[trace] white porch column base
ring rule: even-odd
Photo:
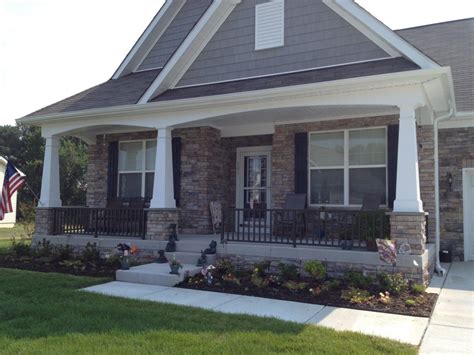
[[[423,206],[420,195],[419,169],[418,162],[418,149],[416,125],[416,106],[400,106],[399,144],[398,149],[397,179],[396,190],[396,198],[394,202],[394,212],[423,212]]]
[[[60,186],[59,163],[59,137],[57,136],[46,137],[42,179],[41,186],[41,196],[37,207],[44,208],[62,207],[62,202],[60,198]]]
[[[165,209],[176,208],[176,203],[174,197],[173,167],[172,160],[172,140],[171,129],[167,128],[162,129],[158,129],[157,146],[155,165],[154,182],[153,197],[150,203],[150,209],[157,208]]]

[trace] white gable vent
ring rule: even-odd
[[[268,2],[256,5],[256,11],[255,42],[255,49],[259,50],[283,46],[284,44],[284,0],[273,0]]]

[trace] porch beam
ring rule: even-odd
[[[41,195],[38,207],[43,208],[61,207],[62,203],[60,197],[60,186],[59,163],[59,152],[60,136],[49,136],[44,138],[46,139],[44,157],[43,170],[41,186]]]
[[[176,202],[174,198],[173,166],[172,161],[172,130],[169,128],[159,128],[157,136],[157,147],[155,163],[153,197],[150,203],[150,208],[155,209],[172,209],[176,208]]]
[[[398,159],[397,170],[396,198],[394,202],[394,212],[423,212],[423,205],[421,200],[418,158],[418,149],[416,125],[416,105],[400,105],[399,134]]]

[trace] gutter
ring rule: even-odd
[[[438,126],[440,122],[453,118],[455,112],[451,102],[449,102],[450,112],[446,115],[435,118],[433,128],[434,126],[434,160],[435,166],[434,170],[435,174],[435,217],[436,221],[435,244],[435,258],[436,262],[435,267],[435,272],[439,275],[443,276],[446,274],[446,270],[441,267],[440,258],[440,198],[439,193],[440,195],[439,177],[440,173],[439,169],[439,151]]]

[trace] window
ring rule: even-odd
[[[139,198],[143,197],[147,200],[151,199],[153,195],[153,188],[156,152],[156,140],[147,140],[143,141],[138,141],[120,142],[119,146],[118,179],[118,191],[119,197],[126,198]]]
[[[256,5],[255,26],[255,49],[260,50],[284,46],[284,0],[273,0],[268,2]]]
[[[362,205],[365,194],[379,194],[381,198],[381,205],[387,205],[387,137],[386,128],[374,128],[376,129],[350,130],[332,132],[310,133],[309,162],[310,205],[336,205],[357,206]]]

